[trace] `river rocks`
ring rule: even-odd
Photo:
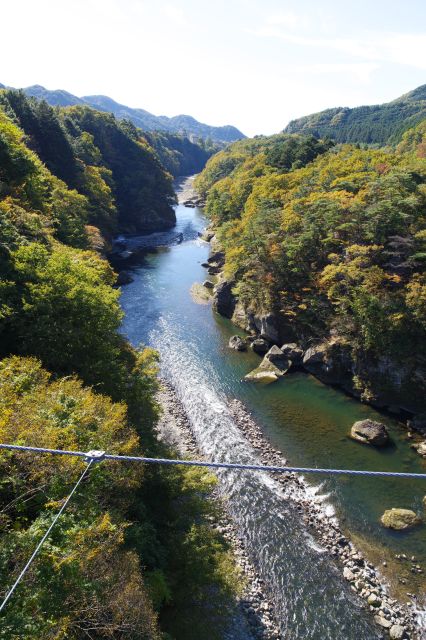
[[[214,283],[208,280],[206,280],[203,282],[203,286],[208,289],[213,289],[214,287]]]
[[[390,528],[396,530],[404,530],[412,527],[418,524],[420,520],[416,513],[410,509],[393,508],[385,511],[381,518],[381,522],[386,528]]]
[[[402,626],[404,630],[404,638],[412,637],[416,624],[416,613],[388,596],[384,585],[380,581],[380,573],[363,558],[361,554],[341,531],[335,517],[326,515],[322,505],[306,495],[306,482],[296,473],[274,475],[274,480],[281,484],[285,500],[297,504],[300,515],[311,532],[331,557],[341,563],[344,577],[350,585],[351,590],[366,602],[372,593],[380,602],[377,606],[369,605],[370,611],[385,621],[381,626],[388,631],[393,626]],[[234,419],[241,430],[248,439],[260,457],[262,464],[281,466],[287,464],[281,452],[273,448],[265,438],[261,429],[240,401],[232,400],[229,405]]]
[[[118,273],[116,281],[116,285],[118,286],[122,286],[130,283],[133,282],[133,278],[128,272],[123,270]]]
[[[258,382],[269,383],[276,381],[287,372],[291,365],[290,361],[286,358],[280,349],[274,345],[268,351],[259,366],[244,377],[245,380]]]
[[[248,381],[261,382],[266,384],[274,382],[284,375],[286,371],[284,371],[279,368],[274,364],[265,358],[264,358],[260,365],[249,373],[244,376],[244,380]]]
[[[224,252],[220,250],[215,250],[217,251],[212,252],[207,260],[208,264],[214,264],[220,266],[224,266],[225,256]]]
[[[384,424],[368,419],[360,421],[354,423],[351,429],[351,437],[360,442],[377,446],[383,446],[388,443],[389,438],[386,426]]]
[[[263,587],[264,583],[250,561],[244,543],[232,521],[226,512],[226,503],[222,499],[218,491],[214,491],[213,497],[218,503],[219,509],[214,516],[207,516],[209,523],[228,543],[232,549],[234,558],[241,571],[246,583],[241,596],[237,601],[236,608],[231,614],[230,626],[224,631],[223,640],[279,640],[281,637],[278,626],[274,619],[274,604],[269,600]],[[157,399],[164,408],[156,428],[159,439],[166,442],[175,449],[184,457],[188,456],[202,458],[198,450],[188,417],[174,390],[166,381],[162,381],[161,389],[157,393]]]
[[[269,348],[269,344],[267,341],[262,338],[257,338],[252,341],[251,346],[252,350],[256,353],[261,354],[259,355],[264,355],[268,352]]]
[[[229,339],[228,346],[232,349],[239,351],[246,351],[247,349],[247,344],[246,340],[242,338],[238,335],[234,335]]]
[[[343,571],[343,577],[350,582],[354,582],[356,578],[354,573],[347,567],[345,567]]]
[[[413,429],[420,432],[421,433],[426,434],[426,413],[416,414],[408,423],[408,426]]]
[[[381,605],[381,601],[376,594],[372,593],[368,596],[367,601],[367,603],[371,606],[375,607],[379,607]]]
[[[266,354],[264,359],[272,363],[282,371],[286,372],[291,367],[291,363],[288,359],[283,353],[281,349],[275,345],[273,345]]]
[[[285,357],[286,357],[295,365],[299,365],[302,363],[304,354],[303,350],[295,343],[289,343],[282,345],[281,350]]]
[[[394,625],[393,624],[389,631],[390,639],[393,640],[401,640],[403,639],[405,635],[405,631],[404,627],[398,624]]]
[[[413,445],[413,448],[417,450],[417,453],[423,457],[426,457],[426,440],[425,440],[416,445]]]
[[[216,285],[214,289],[214,295],[213,306],[214,310],[225,317],[230,318],[232,317],[235,307],[236,301],[232,291],[235,282],[223,280],[223,281]]]
[[[386,629],[390,629],[392,626],[392,622],[389,620],[380,615],[375,615],[374,618],[375,622],[382,627]]]
[[[222,268],[221,266],[215,265],[209,265],[207,269],[208,274],[211,275],[217,275],[221,272]]]

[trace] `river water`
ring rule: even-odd
[[[122,331],[134,345],[149,344],[160,351],[163,375],[173,384],[190,418],[199,448],[209,458],[217,461],[254,462],[257,456],[235,423],[227,406],[227,398],[239,398],[251,410],[272,445],[282,451],[290,463],[295,465],[365,469],[426,471],[424,462],[410,447],[401,425],[303,373],[292,374],[269,386],[244,383],[242,377],[259,363],[259,357],[250,352],[240,354],[227,347],[229,337],[237,332],[230,322],[213,313],[210,305],[196,304],[190,294],[191,285],[207,278],[201,265],[208,256],[209,246],[197,237],[206,223],[201,211],[180,205],[176,208],[177,226],[170,234],[171,243],[178,237],[181,242],[149,252],[133,270],[134,281],[122,289],[121,303],[125,313]],[[366,640],[382,637],[341,575],[341,571],[314,540],[301,520],[295,505],[267,474],[220,472],[220,482],[231,512],[256,566],[273,596],[279,616],[282,637],[289,640]],[[339,477],[321,482],[319,493],[327,497],[326,508],[335,510],[341,523],[377,562],[399,553],[416,556],[416,562],[424,565],[426,558],[425,529],[423,525],[403,534],[392,533],[381,526],[378,519],[385,509],[396,505],[421,511],[421,500],[426,491],[423,481]],[[393,445],[383,450],[366,447],[350,440],[347,435],[353,422],[368,417],[376,418],[388,425]],[[318,479],[312,484],[318,488]]]

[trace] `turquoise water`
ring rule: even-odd
[[[259,386],[242,382],[243,375],[260,362],[252,352],[238,353],[227,348],[228,337],[237,332],[230,322],[214,314],[210,306],[195,304],[190,293],[190,286],[207,278],[201,264],[208,256],[208,246],[196,237],[205,224],[202,212],[179,205],[177,209],[177,231],[182,232],[184,242],[149,253],[134,271],[134,282],[123,288],[121,301],[125,314],[122,330],[134,344],[151,344],[160,351],[163,372],[173,383],[190,417],[199,446],[212,460],[253,461],[256,455],[235,424],[227,408],[226,398],[239,398],[252,411],[272,445],[281,450],[291,464],[305,466],[323,466],[366,469],[426,471],[424,461],[413,452],[401,425],[303,373],[291,374],[270,386]],[[226,472],[220,475],[222,488],[229,499],[230,508],[259,570],[273,594],[279,611],[283,638],[341,639],[363,639],[379,637],[371,622],[329,558],[315,543],[301,522],[296,509],[272,480],[263,474],[238,475]],[[426,539],[424,525],[402,535],[384,530],[378,522],[383,510],[392,506],[421,509],[421,500],[426,491],[423,481],[346,478],[322,480],[321,492],[336,511],[342,524],[386,552],[413,554],[422,562],[426,562]],[[353,421],[371,416],[387,423],[393,445],[383,450],[368,448],[349,439],[348,434]]]

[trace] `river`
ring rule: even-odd
[[[230,322],[213,313],[210,305],[197,304],[190,295],[191,284],[206,279],[206,272],[201,266],[208,256],[209,246],[197,237],[206,224],[202,211],[179,204],[176,208],[177,225],[168,238],[172,244],[148,252],[132,270],[134,281],[122,288],[121,304],[125,313],[122,331],[134,345],[149,344],[160,351],[162,372],[174,386],[189,416],[199,448],[210,459],[218,461],[251,462],[258,460],[256,454],[238,428],[227,406],[227,398],[239,398],[254,415],[271,444],[282,451],[290,463],[294,465],[425,472],[425,463],[410,447],[406,432],[398,423],[304,373],[292,374],[267,387],[242,382],[243,375],[260,362],[253,352],[239,353],[227,348],[229,336],[238,332]],[[290,640],[368,640],[382,636],[342,576],[341,571],[313,538],[301,520],[295,504],[286,499],[283,489],[267,474],[226,472],[219,473],[222,490],[227,497],[229,508],[256,567],[273,595],[280,623],[282,637]],[[426,565],[426,542],[424,525],[402,534],[385,530],[378,521],[385,508],[396,506],[421,510],[421,501],[426,489],[423,481],[340,477],[324,480],[319,487],[328,510],[334,510],[343,526],[376,564],[385,561],[391,565],[395,554],[416,555],[416,564]],[[368,416],[388,424],[393,446],[381,450],[370,448],[350,440],[348,433],[353,422]],[[401,563],[398,572],[411,582],[410,564]],[[417,578],[415,590],[422,591],[421,578]],[[408,582],[404,589],[413,592],[413,585]],[[318,493],[318,479],[312,484]]]

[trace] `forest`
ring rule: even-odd
[[[273,312],[287,334],[307,345],[327,340],[349,364],[352,385],[363,400],[374,401],[381,394],[393,395],[395,401],[415,412],[425,412],[425,358],[418,345],[424,343],[426,326],[426,238],[425,225],[426,203],[426,126],[424,121],[403,135],[397,146],[378,149],[336,143],[330,140],[295,134],[283,134],[238,142],[211,158],[197,180],[197,189],[207,200],[206,210],[225,252],[225,276],[232,285],[235,296],[245,309],[258,316]],[[399,372],[397,392],[390,381],[393,374],[379,375],[380,368]]]
[[[116,121],[112,115],[77,106],[59,110],[15,92],[2,91],[0,97],[0,442],[83,450],[102,449],[121,454],[173,455],[155,439],[154,428],[161,410],[155,396],[158,385],[158,354],[149,348],[135,349],[118,333],[122,317],[114,272],[104,257],[113,234],[120,229],[153,230],[174,224],[172,180],[146,138],[130,123]],[[208,523],[217,509],[207,498],[216,482],[210,474],[192,470],[159,470],[121,464],[102,464],[93,469],[4,612],[0,633],[1,639],[84,638],[196,639],[207,636],[219,638],[240,579],[226,542]],[[85,466],[79,459],[2,452],[0,456],[1,478],[0,505],[0,592],[5,595]]]
[[[424,120],[426,116],[426,85],[422,85],[416,89],[388,103],[370,106],[362,106],[353,108],[343,107],[334,108],[293,120],[284,128],[284,133],[295,133],[320,137],[330,137],[340,143],[365,143],[379,146],[397,143],[403,132]]]

